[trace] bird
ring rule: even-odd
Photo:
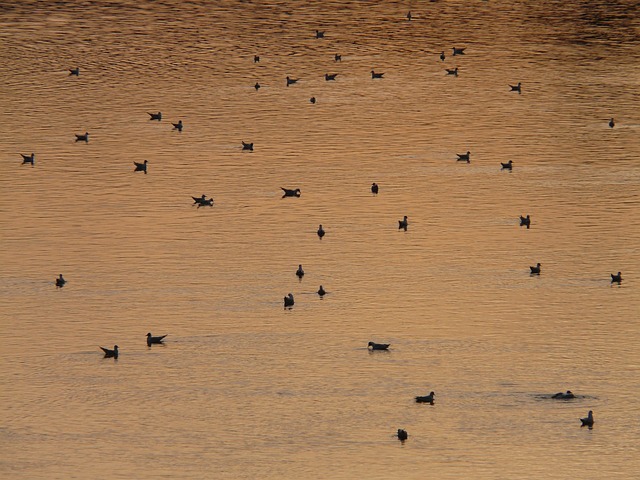
[[[377,73],[373,70],[371,70],[371,78],[374,79],[379,79],[383,78],[384,72],[382,73]]]
[[[317,292],[318,295],[322,297],[323,296],[327,293],[326,292],[323,287],[324,286],[320,285],[319,290]]]
[[[194,201],[193,205],[198,205],[198,207],[203,206],[213,206],[213,198],[207,199],[205,194],[201,194],[203,195],[200,197],[195,197],[191,196]]]
[[[316,103],[316,99],[315,97],[311,97],[310,99],[310,103],[314,104]]]
[[[300,79],[294,79],[287,76],[286,79],[286,84],[287,88],[288,86],[296,83]]]
[[[253,150],[255,149],[253,147],[254,143],[247,143],[243,141],[241,141],[242,145],[242,150],[254,151]]]
[[[260,61],[260,57],[258,55],[254,55],[253,60],[254,63],[259,63]]]
[[[521,93],[521,84],[519,81],[517,85],[509,85],[511,89],[511,91],[518,91],[516,92]]]
[[[281,190],[283,190],[283,198],[286,197],[300,197],[302,191],[298,188],[294,189],[296,190],[290,189],[286,189],[282,187],[281,186]]]
[[[325,74],[325,80],[328,81],[333,81],[337,78],[335,77],[339,74],[335,73],[337,74]]]
[[[501,169],[512,170],[513,163],[512,160],[510,160],[506,163],[502,163],[501,161]]]
[[[396,435],[401,442],[403,442],[408,439],[408,434],[405,430],[401,429],[398,429]]]
[[[21,154],[21,155],[23,159],[22,165],[27,164],[31,164],[33,167],[35,164],[35,154],[33,153],[30,155]]]
[[[458,67],[453,68],[455,69],[446,69],[446,74],[449,75],[453,75],[457,77],[458,75]]]
[[[520,226],[526,226],[528,230],[530,228],[531,218],[530,220],[530,215],[525,216],[527,217],[520,216]]]
[[[150,117],[150,120],[154,120],[161,121],[162,117],[162,113],[161,112],[155,113],[147,112]]]
[[[442,61],[444,61],[446,57],[445,58],[445,54],[443,50],[440,55],[441,62]]]
[[[70,68],[69,71],[70,72],[69,75],[72,76],[79,76],[79,67],[75,67],[77,68]]]
[[[297,275],[301,280],[305,273],[303,269],[301,264],[300,264],[295,274]]]
[[[541,272],[541,264],[539,263],[538,262],[536,266],[531,266],[529,267],[531,271],[530,274],[535,274],[539,275]]]
[[[179,120],[178,123],[172,123],[173,127],[173,129],[177,129],[180,133],[181,132],[183,128],[183,124],[182,120]]]
[[[316,30],[316,37],[314,38],[319,39],[324,38],[325,32],[323,31]]]
[[[583,418],[580,419],[581,422],[581,426],[587,426],[592,429],[594,423],[593,412],[590,410],[587,417]]]
[[[117,359],[119,354],[118,349],[118,345],[114,345],[114,346],[113,350],[106,348],[100,346],[104,353],[104,358],[113,358]]]
[[[575,398],[575,395],[569,390],[567,390],[566,393],[561,392],[557,393],[552,396],[553,399],[571,399]]]
[[[378,194],[379,188],[379,187],[374,181],[371,186],[371,193],[374,194]]]
[[[457,157],[457,161],[465,161],[468,163],[470,163],[470,151],[467,151],[466,154],[456,154],[458,158]]]
[[[372,341],[369,341],[368,344],[368,348],[370,348],[372,350],[388,350],[390,344],[382,344],[376,343]]]
[[[617,275],[613,274],[611,274],[611,283],[616,283],[620,284],[622,280],[621,273],[622,272],[618,272]]]
[[[429,395],[425,396],[417,396],[415,397],[416,403],[429,403],[433,406],[435,393],[432,390]]]
[[[254,86],[255,90],[258,91],[261,87],[261,86],[257,81]]]
[[[410,21],[411,21],[412,17],[411,12],[409,11],[406,16],[407,20]]]
[[[454,57],[456,55],[463,55],[465,54],[464,51],[466,47],[460,48],[452,47]]]
[[[404,229],[406,232],[408,225],[408,219],[406,215],[405,215],[403,219],[398,221],[399,223],[399,229]]]
[[[318,229],[317,231],[317,235],[321,238],[325,235],[325,231],[322,226],[322,224],[320,224]]]
[[[88,144],[89,134],[90,133],[86,132],[83,134],[75,134],[76,140],[75,140],[76,142],[81,141],[87,142]]]
[[[65,285],[66,281],[63,277],[62,273],[61,275],[60,273],[58,278],[56,278],[55,283],[57,288],[61,288]]]
[[[144,162],[143,163],[137,162],[133,162],[135,166],[134,171],[135,172],[139,171],[143,171],[146,175],[147,173],[147,166],[148,160],[144,160]]]
[[[611,118],[609,122],[609,126],[610,128],[614,128],[615,125],[614,118]]]
[[[342,58],[340,54],[335,54],[334,57],[334,61],[337,62],[341,62]]]
[[[284,297],[284,307],[292,307],[294,304],[294,298],[292,293],[289,293],[288,295]]]
[[[147,344],[149,347],[153,344],[162,344],[164,338],[168,335],[156,336],[152,336],[152,334],[151,333],[147,333],[146,338],[147,336]]]

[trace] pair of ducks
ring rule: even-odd
[[[153,336],[150,332],[146,334],[147,340],[147,344],[150,348],[154,344],[163,344],[163,340],[168,335],[157,336]],[[104,353],[104,358],[113,358],[117,359],[119,355],[118,345],[114,345],[114,349],[109,349],[101,346],[99,347]]]

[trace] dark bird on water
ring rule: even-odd
[[[23,158],[22,165],[27,164],[31,164],[33,167],[35,164],[35,154],[33,153],[30,155],[21,154],[22,158]]]
[[[587,426],[592,429],[594,423],[593,412],[590,410],[587,417],[583,418],[580,419],[581,422],[581,426]]]
[[[405,229],[403,230],[407,231],[408,225],[408,217],[405,215],[403,218],[403,220],[398,220],[399,224],[398,228],[401,229]]]
[[[446,74],[449,75],[453,75],[457,77],[458,75],[458,67],[453,68],[455,69],[446,69]]]
[[[183,124],[182,120],[179,120],[178,123],[172,123],[173,127],[173,129],[176,129],[181,132],[183,128]]]
[[[510,160],[506,163],[502,163],[501,161],[501,169],[512,170],[513,163],[512,160]]]
[[[377,73],[373,70],[371,70],[371,78],[374,79],[382,79],[384,74],[384,72],[382,73]]]
[[[161,121],[162,117],[162,113],[161,112],[155,113],[147,112],[150,117],[150,120],[154,120]]]
[[[288,86],[296,83],[300,79],[294,79],[287,76],[286,79],[286,84],[287,88]]]
[[[444,61],[446,57],[445,58],[445,54],[443,50],[440,55],[441,62],[442,61]]]
[[[254,63],[259,63],[260,61],[260,57],[258,55],[254,55],[253,59]]]
[[[321,239],[325,234],[326,233],[322,226],[322,224],[320,224],[318,230],[317,229],[317,234]]]
[[[318,295],[322,297],[323,296],[327,293],[326,292],[323,287],[324,286],[320,285],[319,290],[317,292]]]
[[[143,171],[146,175],[147,173],[147,168],[148,160],[144,160],[144,162],[143,163],[137,162],[133,162],[135,166],[134,171],[135,172],[139,171]]]
[[[460,48],[452,47],[454,57],[456,55],[463,55],[465,54],[464,51],[466,47]]]
[[[114,345],[113,351],[112,349],[105,348],[100,346],[104,353],[104,358],[118,358],[118,345]]]
[[[409,11],[406,16],[407,20],[410,21],[411,21],[412,17],[412,15],[410,11]]]
[[[535,274],[539,275],[541,272],[541,264],[539,263],[538,262],[536,266],[530,266],[530,274]]]
[[[301,280],[305,273],[303,269],[301,264],[300,264],[296,272],[296,276],[298,276]]]
[[[620,284],[622,280],[621,273],[622,272],[618,272],[616,276],[616,274],[611,274],[611,283],[616,283]]]
[[[374,194],[378,194],[379,188],[379,187],[374,181],[371,186],[371,193]]]
[[[408,439],[408,434],[405,430],[401,429],[398,429],[396,435],[401,442],[403,442]]]
[[[242,150],[254,151],[254,143],[247,143],[243,141],[241,141],[242,145]]]
[[[432,390],[429,395],[425,396],[416,396],[415,399],[416,403],[429,403],[433,406],[435,393]]]
[[[75,140],[76,142],[81,141],[87,142],[88,144],[89,134],[90,133],[86,132],[83,134],[75,134],[76,140]]]
[[[370,348],[372,350],[388,350],[390,344],[384,344],[376,343],[372,341],[369,341],[368,344],[368,348]]]
[[[328,81],[334,81],[336,78],[338,74],[337,73],[335,74],[325,74],[325,80]]]
[[[316,103],[316,99],[315,97],[311,97],[310,99],[310,103],[314,104]]]
[[[288,295],[284,297],[284,307],[292,307],[294,304],[294,298],[292,293],[289,293]]]
[[[465,161],[468,163],[470,163],[470,151],[467,151],[466,154],[456,154],[458,158],[457,157],[457,161]]]
[[[614,118],[611,118],[609,122],[609,127],[612,128],[615,126]]]
[[[61,288],[65,285],[66,281],[63,277],[62,273],[61,275],[60,273],[58,278],[56,278],[55,283],[57,288]]]
[[[294,189],[296,190],[291,189],[287,189],[282,187],[280,187],[283,192],[283,197],[300,197],[302,191],[298,188]]]
[[[319,39],[324,38],[325,32],[323,31],[316,30],[316,37],[314,38]]]
[[[525,216],[527,217],[520,216],[520,226],[526,226],[528,230],[530,228],[531,218],[530,220],[530,215]]]
[[[164,338],[168,335],[156,336],[152,336],[152,334],[151,333],[147,333],[146,338],[147,336],[147,344],[149,347],[153,344],[162,344]]]
[[[71,75],[75,76],[79,76],[79,67],[75,67],[77,68],[73,68],[69,69],[69,74],[71,77]]]
[[[213,202],[214,202],[213,198],[207,199],[205,194],[201,194],[203,195],[200,197],[195,197],[191,196],[194,201],[193,205],[198,205],[198,209],[201,206],[213,206]]]
[[[562,400],[569,399],[574,399],[575,395],[569,390],[567,390],[566,393],[562,392],[557,393],[552,396],[553,399],[564,399]]]
[[[509,85],[512,92],[513,91],[518,91],[516,92],[521,93],[521,84],[520,82],[516,85]]]
[[[334,57],[334,61],[337,62],[341,62],[342,59],[340,54],[335,54]]]
[[[255,90],[258,91],[261,87],[261,86],[257,81],[254,86]]]

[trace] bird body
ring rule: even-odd
[[[255,90],[258,91],[261,87],[261,86],[257,81],[254,86]]]
[[[311,97],[310,99],[310,103],[315,104],[316,102],[316,97]]]
[[[318,230],[317,229],[317,234],[321,239],[325,234],[326,232],[324,230],[322,226],[322,224],[320,224]]]
[[[442,61],[444,61],[446,57],[445,58],[445,54],[443,50],[440,55],[441,62]]]
[[[87,142],[88,144],[89,134],[90,133],[86,132],[83,134],[75,134],[76,140],[76,142],[81,141]]]
[[[198,205],[198,207],[203,206],[213,206],[213,198],[207,199],[205,194],[201,194],[203,195],[200,197],[195,197],[191,196],[194,201],[193,205]]]
[[[258,55],[254,55],[253,61],[255,62],[253,63],[259,63],[260,61],[260,57]]]
[[[510,160],[506,163],[502,163],[501,161],[501,169],[512,170],[513,163],[512,160]]]
[[[319,39],[324,38],[325,32],[323,31],[316,30],[316,37],[314,38]]]
[[[470,163],[470,151],[467,151],[466,154],[456,154],[458,158],[457,157],[457,161],[465,161],[468,163]]]
[[[119,354],[118,349],[118,345],[114,345],[114,350],[106,348],[100,346],[104,353],[104,358],[113,358],[117,359]]]
[[[385,73],[377,73],[373,70],[371,70],[371,75],[372,79],[382,79],[384,74]]]
[[[512,92],[513,91],[518,91],[516,92],[521,93],[521,84],[520,82],[516,85],[509,85]]]
[[[288,88],[288,86],[296,83],[300,80],[298,79],[294,79],[287,76],[286,79],[286,85]]]
[[[296,272],[296,276],[298,276],[301,280],[305,273],[302,267],[302,265],[299,265],[297,270]]]
[[[446,69],[447,76],[448,75],[453,75],[457,77],[458,75],[458,67],[453,68],[455,69]]]
[[[525,216],[527,217],[520,216],[520,226],[526,226],[528,230],[530,228],[531,218],[530,220],[530,215]]]
[[[23,159],[22,165],[27,164],[31,164],[33,167],[35,164],[35,154],[33,153],[30,155],[21,154],[21,155]]]
[[[292,293],[289,293],[288,295],[284,297],[284,307],[292,307],[294,304],[294,298]]]
[[[417,396],[415,397],[416,403],[429,403],[433,405],[434,401],[434,397],[435,395],[433,391],[431,391],[429,395],[425,396]]]
[[[56,277],[55,283],[57,288],[61,288],[65,285],[66,281],[63,277],[61,273],[57,279]]]
[[[242,145],[242,150],[252,151],[254,150],[253,145],[254,147],[254,143],[247,143],[243,141],[241,141]]]
[[[177,130],[181,132],[183,128],[183,124],[182,120],[179,120],[178,123],[172,123],[173,127],[173,129]]]
[[[612,129],[615,125],[614,118],[611,118],[609,122],[610,129],[611,127]]]
[[[149,347],[153,344],[162,344],[164,338],[168,335],[156,336],[152,336],[152,334],[151,333],[147,333],[146,338],[147,336],[147,344]]]
[[[396,435],[401,442],[403,442],[408,439],[408,434],[405,430],[401,429],[398,429]]]
[[[162,113],[161,112],[155,113],[147,112],[150,117],[150,120],[154,120],[161,121],[162,117]]]
[[[281,186],[281,190],[283,190],[283,197],[300,197],[302,191],[298,188],[294,189],[296,190],[290,189],[286,189],[282,187]]]
[[[399,229],[404,229],[406,232],[408,225],[408,217],[405,215],[403,218],[403,220],[399,220]]]
[[[334,57],[334,61],[337,62],[341,62],[342,59],[340,54],[335,54]]]
[[[368,348],[370,348],[372,350],[388,350],[390,344],[382,344],[376,343],[372,341],[369,341],[368,344]]]
[[[319,290],[317,292],[318,295],[322,297],[323,296],[327,293],[326,292],[323,287],[324,286],[320,285]]]
[[[379,187],[374,181],[371,186],[371,193],[374,194],[378,194],[379,188]]]
[[[325,74],[325,80],[328,81],[334,81],[336,78],[338,74],[337,73],[335,74]]]
[[[587,426],[591,428],[592,427],[594,423],[593,412],[590,410],[587,417],[583,418],[580,419],[581,423],[582,423],[581,426]]]
[[[144,160],[144,162],[142,163],[133,161],[135,167],[134,170],[134,172],[141,171],[147,174],[147,166],[148,160]]]
[[[465,54],[464,51],[466,47],[461,48],[453,47],[452,48],[454,57],[456,55],[463,55]]]
[[[622,279],[621,274],[621,272],[618,272],[616,276],[616,274],[611,274],[611,283],[621,283]]]
[[[531,266],[529,267],[531,272],[529,273],[539,275],[541,272],[541,264],[539,263],[538,262],[536,266]]]
[[[70,68],[69,71],[70,72],[69,74],[71,77],[71,75],[75,76],[79,76],[79,67],[75,67],[77,68]]]
[[[575,395],[569,390],[567,390],[566,393],[562,392],[557,393],[552,396],[553,399],[574,399]]]

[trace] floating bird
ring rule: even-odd
[[[399,229],[404,229],[406,232],[408,225],[408,219],[406,215],[405,215],[403,219],[398,221],[399,223]]]
[[[75,76],[79,76],[79,67],[75,67],[77,68],[73,68],[69,69],[69,74],[71,77],[71,75]]]
[[[335,54],[334,57],[334,61],[337,62],[341,62],[342,58],[340,54]]]
[[[325,32],[323,31],[316,30],[316,37],[314,38],[319,39],[324,38]]]
[[[530,274],[535,274],[539,275],[541,272],[541,264],[539,263],[538,262],[536,266],[530,266],[530,270],[531,270]]]
[[[580,421],[582,422],[581,426],[587,426],[592,429],[594,422],[593,413],[590,409],[586,418],[581,418]]]
[[[410,21],[411,21],[412,17],[411,12],[409,11],[406,16],[407,20]]]
[[[454,57],[456,55],[463,55],[465,54],[464,51],[466,47],[460,48],[452,47]]]
[[[417,396],[415,397],[416,403],[430,403],[432,406],[434,403],[434,398],[435,394],[432,390],[429,395],[425,396]]]
[[[258,91],[261,87],[261,86],[257,81],[254,86],[255,90]]]
[[[147,112],[150,117],[150,120],[154,120],[161,121],[162,117],[162,113],[161,112],[155,113]]]
[[[314,104],[316,103],[316,99],[315,97],[311,97],[310,99],[310,103]]]
[[[379,188],[379,187],[374,181],[371,186],[371,193],[374,194],[378,194]]]
[[[520,226],[526,226],[528,230],[530,227],[531,220],[530,219],[530,215],[525,216],[527,217],[520,216]]]
[[[58,278],[56,278],[55,283],[57,288],[61,288],[65,285],[66,281],[63,277],[62,273],[61,275],[60,273]]]
[[[403,442],[408,439],[408,434],[405,430],[401,429],[398,429],[396,435],[401,442]]]
[[[296,83],[300,79],[293,79],[287,76],[286,79],[286,84],[287,88],[288,86]]]
[[[33,153],[30,155],[21,154],[21,155],[23,159],[22,165],[27,164],[31,164],[33,167],[35,164],[35,154]]]
[[[242,145],[242,150],[244,150],[253,151],[254,149],[253,147],[254,143],[247,143],[243,141],[241,141]]]
[[[303,269],[301,264],[300,264],[295,274],[297,275],[301,280],[305,273]]]
[[[179,120],[178,123],[172,123],[173,127],[173,129],[176,129],[181,132],[183,128],[183,124],[182,120]]]
[[[328,81],[333,81],[337,78],[335,77],[339,74],[335,73],[337,74],[325,74],[325,80]]]
[[[374,79],[379,79],[383,78],[384,72],[382,73],[377,73],[373,70],[371,70],[371,78]]]
[[[449,75],[453,75],[457,77],[458,75],[458,67],[453,68],[455,69],[446,69],[446,74]]]
[[[622,272],[618,272],[617,275],[613,274],[611,274],[611,283],[616,283],[620,284],[622,280],[621,273]]]
[[[509,85],[511,89],[511,91],[518,91],[516,92],[521,93],[521,84],[520,82],[516,85]]]
[[[148,160],[146,160],[142,163],[138,162],[133,162],[135,166],[134,171],[135,172],[139,171],[143,171],[146,175],[147,173],[147,166]]]
[[[513,164],[512,160],[508,160],[510,161],[506,163],[502,163],[501,161],[501,169],[506,169],[511,171],[512,169]]]
[[[301,191],[298,187],[294,190],[290,189],[286,189],[282,187],[281,186],[281,190],[283,190],[283,197],[300,197],[301,193]]]
[[[457,161],[465,161],[468,163],[470,163],[470,151],[467,151],[466,154],[456,154],[458,158],[457,157]]]
[[[104,353],[104,358],[113,358],[117,359],[119,354],[118,349],[118,345],[114,345],[114,349],[113,350],[105,348],[100,346]]]
[[[553,399],[574,399],[575,397],[575,395],[569,390],[567,390],[566,393],[561,392],[557,393],[552,396]]]
[[[382,344],[376,343],[372,341],[369,341],[368,344],[368,348],[370,348],[372,350],[388,350],[390,344]]]
[[[614,118],[611,118],[609,122],[609,127],[612,128],[615,126]]]
[[[442,61],[444,61],[446,57],[445,58],[445,54],[443,50],[440,55],[441,62]]]
[[[254,55],[253,59],[254,63],[259,63],[260,61],[260,57],[258,55]]]
[[[284,307],[292,307],[294,304],[294,298],[292,293],[289,293],[288,295],[284,297]]]
[[[147,333],[146,338],[147,336],[147,344],[149,347],[153,344],[163,344],[163,339],[168,335],[156,336],[152,336],[151,333]]]
[[[89,134],[88,132],[85,132],[85,134],[75,134],[76,140],[75,140],[76,142],[81,141],[87,142],[88,144]]]
[[[325,232],[322,226],[322,224],[320,224],[318,230],[317,229],[317,234],[321,239],[325,234]]]
[[[324,286],[320,285],[319,290],[317,292],[318,295],[322,297],[323,296],[327,293],[326,292],[323,287]]]
[[[194,201],[194,205],[198,204],[198,207],[203,206],[213,206],[213,198],[207,199],[205,194],[201,194],[203,195],[200,197],[195,197],[191,196]]]

